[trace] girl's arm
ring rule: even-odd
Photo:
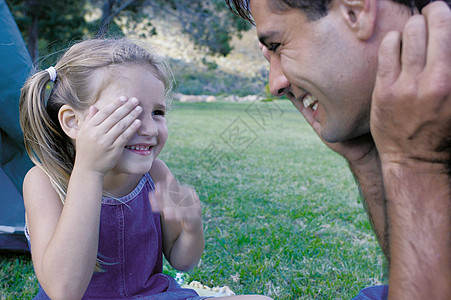
[[[69,186],[66,200],[63,206],[45,173],[39,167],[35,167],[27,173],[24,182],[24,198],[27,217],[27,224],[30,235],[31,250],[34,268],[39,282],[51,299],[78,299],[82,297],[93,274],[97,255],[99,225],[100,207],[102,192],[102,177],[97,174],[74,168]]]
[[[149,196],[153,210],[160,212],[161,218],[163,241],[163,251],[166,257],[172,266],[178,270],[187,271],[195,267],[199,261],[203,252],[205,243],[201,215],[201,208],[199,199],[195,191],[191,188],[181,186],[163,161],[156,159],[151,168],[150,173],[156,185],[156,190],[155,195],[151,193]]]
[[[136,121],[141,111],[135,109],[137,102],[121,98],[98,110],[91,107],[87,117],[65,105],[60,110],[60,123],[66,134],[76,142],[76,159],[70,178],[64,205],[63,206],[47,175],[37,167],[30,170],[24,181],[24,199],[29,230],[32,256],[35,271],[39,281],[47,294],[53,299],[80,299],[84,294],[93,274],[97,255],[100,215],[104,176],[117,162],[126,143],[139,127],[140,123]]]

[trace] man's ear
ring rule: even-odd
[[[58,114],[58,118],[63,131],[72,139],[75,139],[77,135],[83,116],[82,114],[71,107],[71,106],[67,105],[63,105],[59,110]]]
[[[362,40],[366,40],[370,38],[373,34],[375,30],[377,13],[378,9],[377,4],[377,0],[338,0],[339,8],[342,15],[346,23],[349,27],[356,35],[358,39]]]

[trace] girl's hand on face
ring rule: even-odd
[[[126,144],[141,125],[141,121],[138,118],[142,111],[138,99],[134,98],[127,99],[126,97],[122,96],[99,110],[92,105],[89,109],[88,114],[82,122],[76,137],[76,164],[100,173],[104,175],[116,165],[121,155]]]
[[[149,196],[153,212],[159,212],[162,217],[165,221],[179,223],[184,231],[187,233],[194,233],[202,230],[201,207],[199,198],[195,190],[188,186],[180,185],[174,177],[163,182],[156,183],[155,193],[151,192]]]

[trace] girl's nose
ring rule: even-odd
[[[140,117],[141,123],[141,125],[139,129],[138,130],[138,135],[145,136],[154,136],[158,135],[158,130],[157,125],[153,119],[152,116],[142,116],[144,117]]]

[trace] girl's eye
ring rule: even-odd
[[[153,112],[153,115],[161,116],[165,116],[165,111],[161,110],[157,110]]]

